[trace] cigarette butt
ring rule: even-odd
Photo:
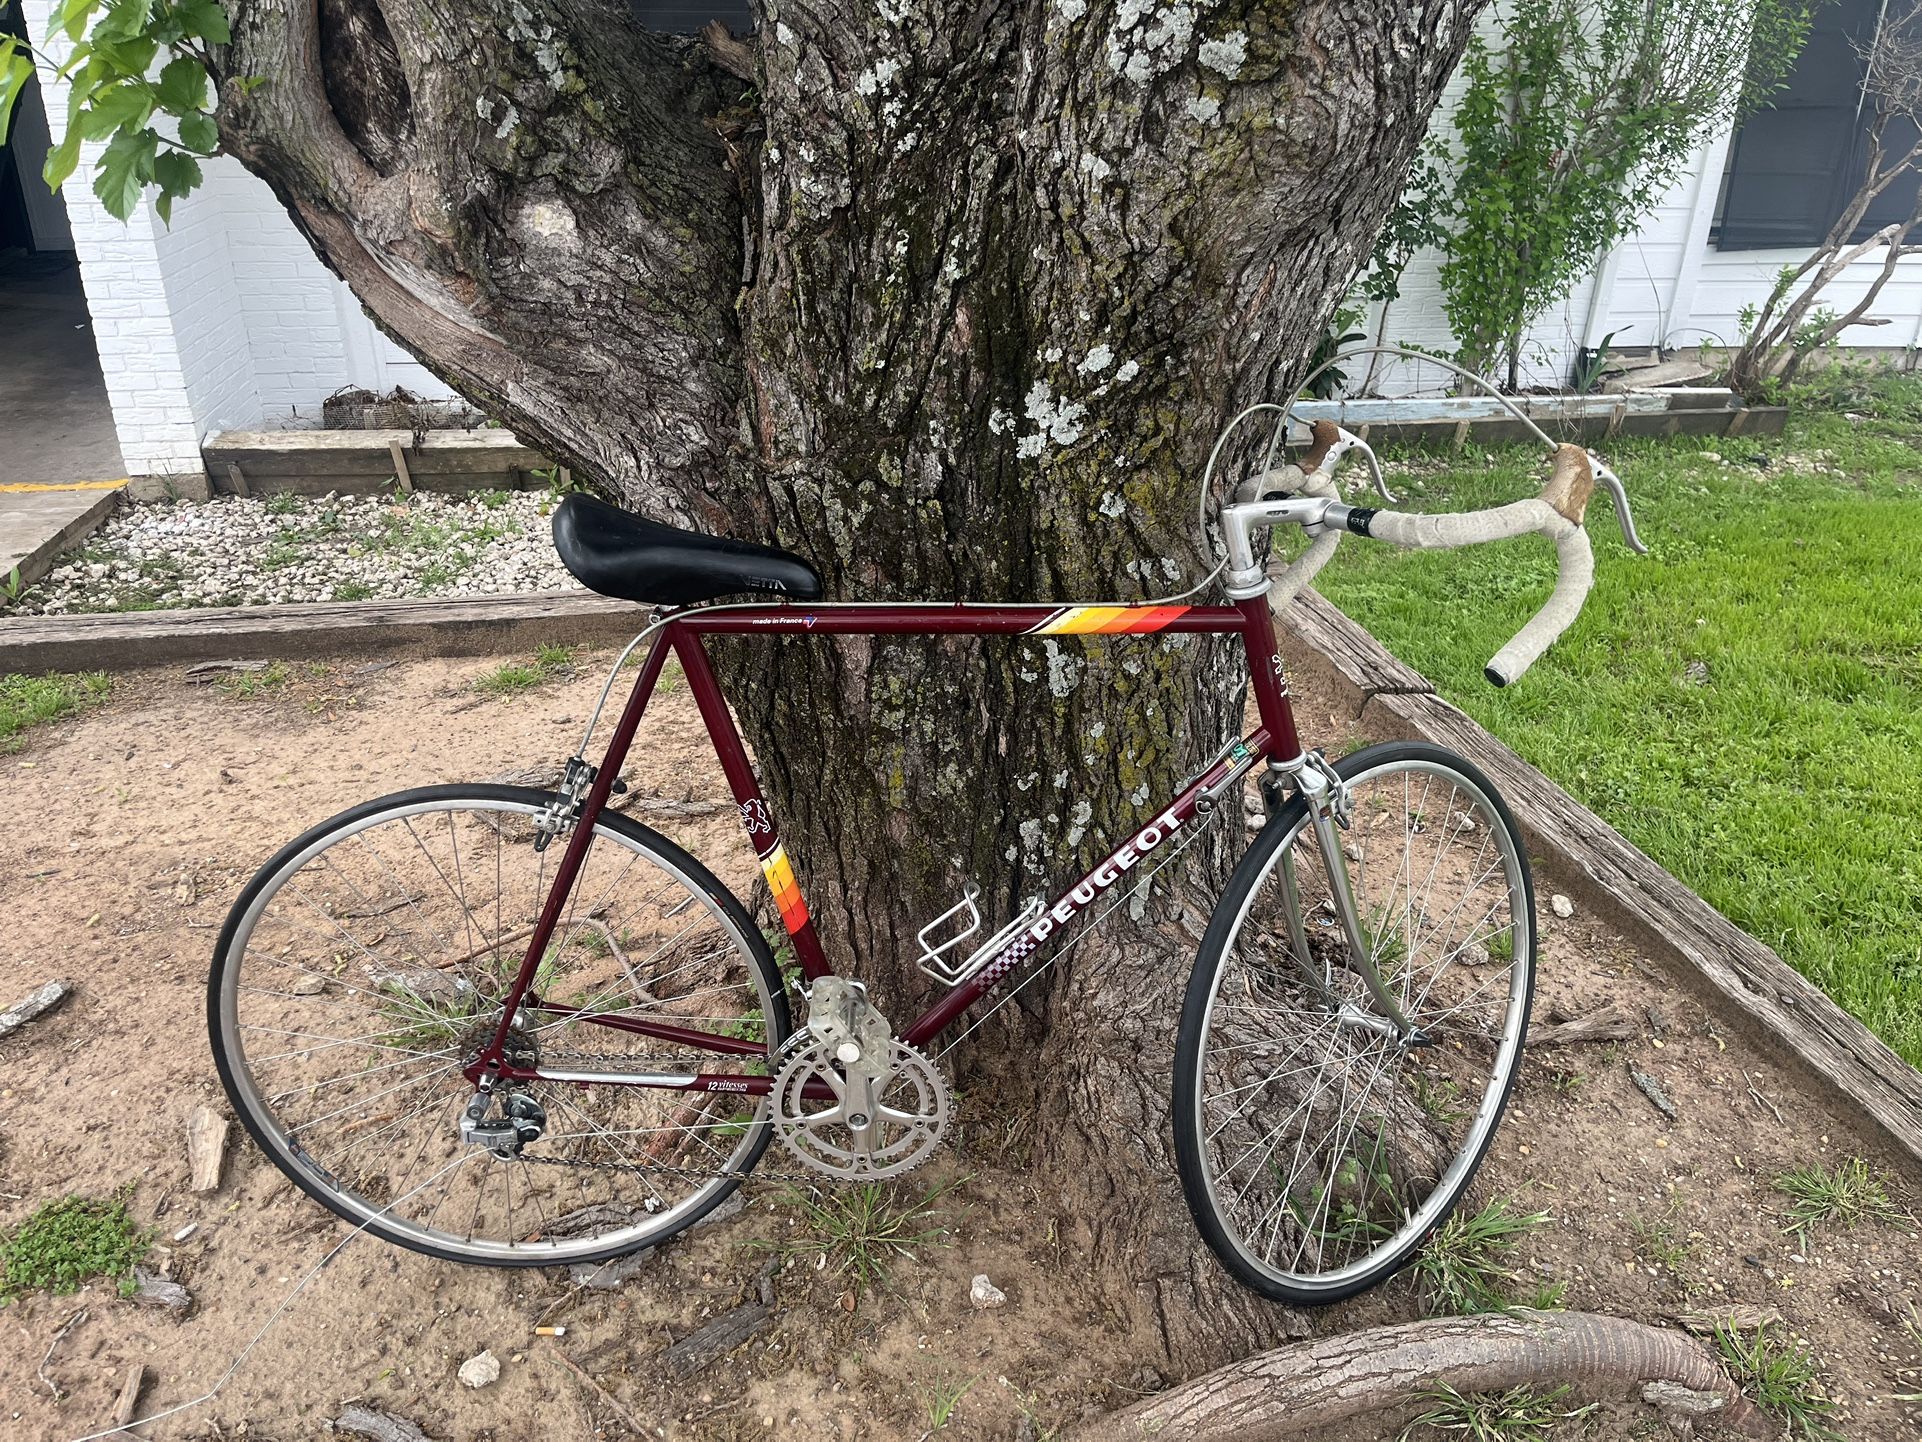
[[[540,1326],[535,1328],[536,1336],[553,1337],[560,1337],[566,1335],[566,1326]]]

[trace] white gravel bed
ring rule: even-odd
[[[459,596],[564,589],[575,585],[554,553],[548,519],[556,498],[550,493],[489,491],[458,496],[417,492],[411,496],[236,497],[125,506],[10,608],[16,614],[58,614],[325,601]]]

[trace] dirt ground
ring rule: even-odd
[[[13,822],[0,883],[0,1005],[55,976],[79,986],[65,1007],[0,1044],[0,1226],[13,1227],[45,1199],[131,1187],[133,1213],[158,1231],[156,1256],[196,1299],[185,1321],[119,1299],[101,1283],[73,1296],[29,1295],[0,1313],[0,1434],[64,1440],[107,1426],[129,1367],[148,1367],[141,1416],[205,1393],[277,1304],[347,1230],[287,1183],[236,1131],[219,1191],[190,1193],[182,1128],[197,1104],[223,1108],[205,1036],[203,988],[217,926],[249,872],[295,831],[357,800],[409,785],[479,778],[564,757],[601,681],[592,657],[573,676],[512,699],[484,699],[473,686],[490,661],[338,662],[251,699],[165,671],[120,677],[105,708],[41,731],[0,765]],[[1091,1310],[1079,1278],[1077,1231],[1019,1167],[1005,1117],[971,1117],[964,1103],[956,1152],[907,1180],[909,1190],[956,1182],[938,1204],[949,1233],[847,1308],[846,1286],[799,1253],[774,1280],[774,1324],[685,1383],[660,1371],[659,1350],[754,1293],[770,1254],[751,1243],[796,1235],[779,1186],[750,1183],[744,1211],[658,1252],[617,1292],[583,1291],[562,1274],[461,1269],[361,1238],[318,1274],[211,1403],[142,1429],[151,1438],[312,1439],[353,1400],[413,1419],[432,1437],[509,1441],[629,1436],[636,1421],[660,1439],[923,1439],[934,1392],[968,1383],[944,1438],[1035,1437],[1164,1385],[1154,1342]],[[1772,1177],[1795,1164],[1867,1157],[1905,1210],[1922,1203],[1922,1178],[1813,1085],[1593,918],[1578,889],[1538,860],[1544,938],[1536,1020],[1614,1003],[1636,1022],[1627,1041],[1530,1052],[1515,1102],[1475,1196],[1507,1195],[1553,1215],[1523,1249],[1527,1270],[1567,1285],[1566,1304],[1657,1321],[1689,1308],[1740,1303],[1775,1309],[1820,1361],[1846,1437],[1881,1440],[1922,1436],[1922,1405],[1890,1398],[1922,1391],[1922,1339],[1902,1323],[1922,1302],[1915,1223],[1817,1232],[1807,1251],[1785,1231]],[[684,690],[661,698],[628,775],[642,798],[727,800]],[[757,872],[728,806],[698,816],[650,817],[746,896]],[[1306,677],[1296,684],[1304,733],[1333,747],[1357,735],[1348,700]],[[1421,1315],[1411,1283],[1403,1280],[1313,1319],[1333,1331]],[[455,1383],[456,1367],[486,1347],[504,1364],[500,1382],[477,1392]],[[1650,1415],[1627,1408],[1579,1436],[1660,1436]],[[987,1272],[1010,1299],[999,1311],[974,1312],[966,1299],[973,1274]],[[1680,1118],[1666,1121],[1629,1081],[1630,1063],[1659,1080]],[[1558,920],[1545,903],[1558,890],[1577,897],[1574,917]],[[537,1338],[536,1324],[566,1326],[564,1338]]]

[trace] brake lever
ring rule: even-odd
[[[1367,444],[1358,437],[1352,437],[1354,448],[1359,449],[1366,458],[1371,474],[1375,489],[1384,500],[1392,504],[1399,502],[1399,498],[1387,488],[1383,470],[1376,454]]]
[[[1621,480],[1595,452],[1591,450],[1587,454],[1596,480],[1609,494],[1626,544],[1637,554],[1646,555],[1650,552],[1637,533],[1626,488]]]

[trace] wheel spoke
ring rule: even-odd
[[[552,875],[550,849],[534,849],[534,820],[547,800],[437,787],[351,812],[250,889],[216,965],[216,1040],[228,1062],[230,1096],[266,1139],[269,1156],[305,1189],[402,1244],[474,1261],[561,1260],[664,1240],[733,1186],[767,1143],[767,1099],[633,1086],[499,1082],[480,1101],[484,1146],[464,1144],[459,1124],[475,1092],[473,1064],[501,1028],[506,984],[520,968]],[[596,1023],[654,1019],[692,1033],[753,1042],[755,1052],[736,1059],[767,1067],[786,1030],[781,981],[762,938],[717,882],[632,823],[611,817],[598,824],[552,940],[534,970],[541,999],[570,1010],[507,1017],[507,1060],[514,1066],[642,1071],[711,1055],[707,1048]]]

